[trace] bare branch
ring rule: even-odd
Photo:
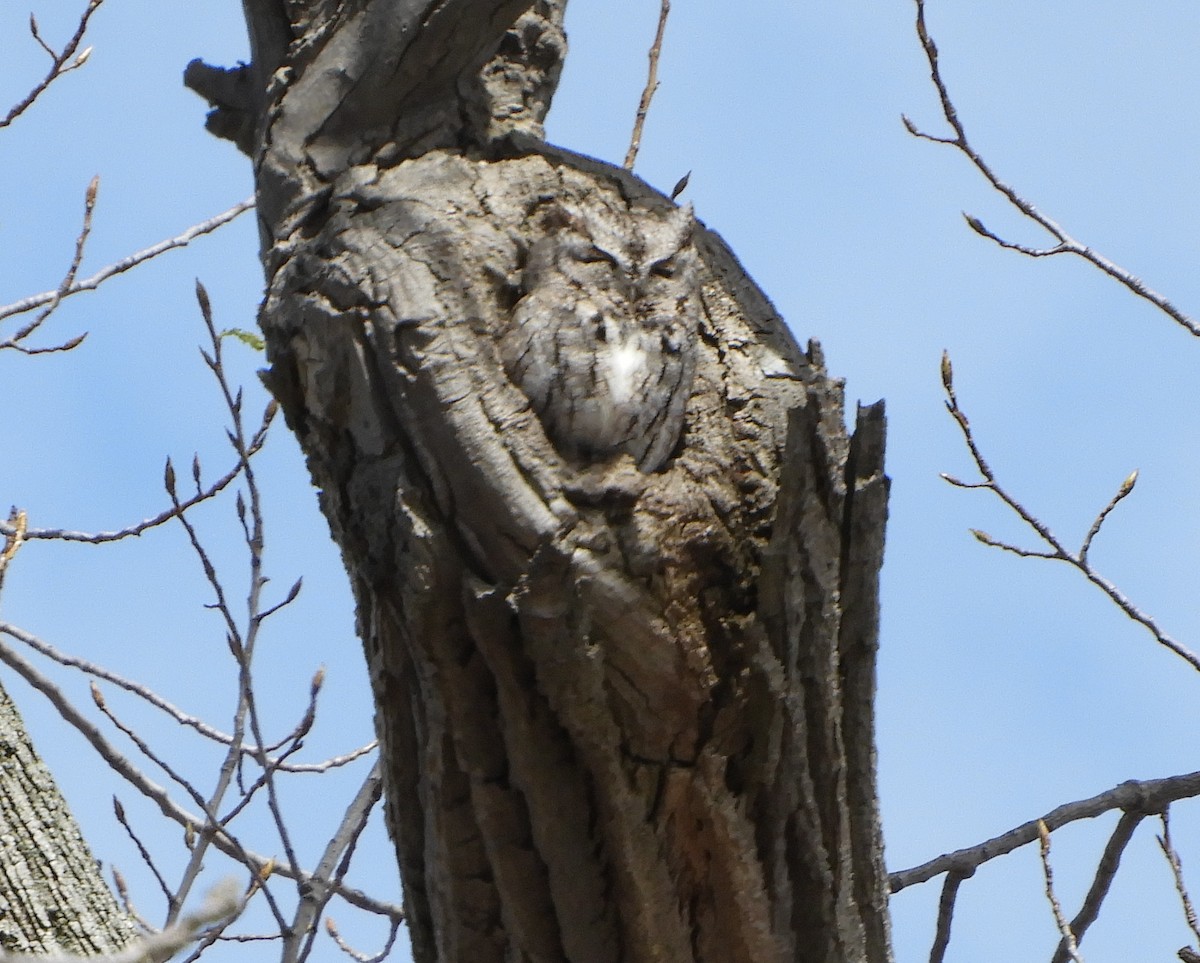
[[[1160,846],[1170,865],[1176,890],[1180,897],[1186,920],[1190,929],[1200,945],[1200,925],[1186,886],[1183,879],[1181,860],[1171,840],[1169,822],[1169,808],[1165,808],[1161,814],[1161,819],[1163,826],[1163,834],[1157,838]],[[1180,953],[1182,958],[1182,949]]]
[[[999,549],[1024,558],[1039,558],[1053,560],[1059,560],[1060,556],[1056,552],[1028,549],[994,538],[984,531],[976,529],[969,529],[972,536],[982,544]],[[981,487],[991,487],[989,486],[977,486]]]
[[[310,730],[315,720],[317,699],[324,676],[323,667],[314,676],[310,689],[310,699],[302,718],[289,734],[280,743],[268,748],[277,749],[286,743],[291,743],[278,757],[268,757],[264,749],[241,746],[242,753],[258,762],[266,758],[268,763],[254,783],[243,790],[241,799],[220,822],[225,825],[250,804],[257,791],[267,785],[276,772],[283,771],[287,758],[302,749],[304,738]]]
[[[73,255],[65,274],[48,306],[30,322],[15,333],[12,338],[0,342],[0,350],[11,349],[27,355],[33,355],[69,351],[79,346],[86,337],[86,332],[56,346],[41,348],[26,348],[21,343],[34,334],[58,307],[74,283],[92,227],[99,182],[99,178],[95,175],[87,188],[82,226],[76,239]]]
[[[170,888],[149,851],[127,819],[124,806],[115,795],[112,800],[115,817],[133,843],[144,863],[155,879],[165,899],[170,900],[171,896]],[[119,885],[123,897],[127,900],[128,895],[122,878]]]
[[[372,955],[357,952],[342,939],[333,919],[326,916],[325,924],[327,933],[341,950],[357,963],[380,963],[389,955],[398,935],[402,920],[393,920],[386,940],[379,953]]]
[[[1078,570],[1086,579],[1096,586],[1130,619],[1146,628],[1157,642],[1200,672],[1200,657],[1160,628],[1155,620],[1140,609],[1110,581],[1093,568],[1087,554],[1092,542],[1111,512],[1133,489],[1137,476],[1136,471],[1127,477],[1116,494],[1098,514],[1092,524],[1079,552],[1073,552],[1031,511],[1001,484],[980,450],[966,415],[958,403],[948,358],[945,354],[942,365],[942,379],[947,398],[947,409],[959,427],[967,447],[983,481],[969,485],[943,474],[943,478],[955,486],[985,489],[992,492],[1010,510],[1038,535],[1050,549],[1027,549],[994,539],[980,530],[971,530],[974,537],[983,543],[1025,557],[1034,557],[1063,562]]]
[[[153,929],[136,908],[131,899],[126,881],[124,877],[119,870],[113,867],[112,876],[115,890],[125,911],[136,924],[145,930]],[[114,796],[114,804],[118,804],[116,799]]]
[[[112,770],[158,807],[161,813],[186,831],[187,827],[213,829],[210,821],[179,806],[163,787],[148,778],[107,740],[104,736],[55,685],[32,665],[7,646],[0,645],[0,660],[46,697],[65,721],[81,734]],[[224,830],[219,828],[213,831],[212,844],[256,873],[273,864],[273,860],[246,849]],[[396,918],[403,914],[399,906],[374,899],[358,890],[340,884],[335,887],[337,896],[357,908],[390,918]],[[311,882],[311,873],[294,874],[289,866],[273,866],[273,872],[300,883]]]
[[[217,921],[214,925],[206,927],[203,932],[197,935],[194,948],[187,958],[184,963],[193,963],[197,960],[215,943],[225,938],[224,933],[237,919],[237,915],[231,915],[225,919]],[[248,902],[253,893],[253,887],[245,897],[244,902]]]
[[[943,855],[918,866],[890,874],[889,879],[891,893],[928,880],[943,873],[956,872],[968,877],[985,862],[1013,851],[1038,839],[1038,823],[1043,821],[1049,830],[1054,831],[1074,821],[1093,818],[1114,810],[1147,814],[1159,813],[1171,802],[1200,795],[1200,771],[1154,780],[1141,781],[1129,780],[1097,796],[1061,805],[1039,819],[1033,819],[1001,835],[974,846]]]
[[[85,34],[92,16],[99,8],[104,0],[89,0],[73,34],[61,51],[56,53],[41,37],[35,18],[30,17],[30,27],[33,38],[51,57],[52,64],[44,78],[36,84],[24,98],[12,107],[0,121],[0,130],[10,125],[33,104],[52,83],[67,73],[84,65],[92,52],[90,47],[76,54]]]
[[[1070,931],[1074,936],[1076,943],[1081,942],[1086,932],[1098,917],[1101,906],[1108,893],[1120,864],[1121,857],[1139,824],[1146,817],[1143,813],[1131,811],[1123,813],[1105,848],[1097,867],[1093,882],[1078,913],[1070,923]],[[1066,963],[1071,958],[1069,944],[1064,936],[1052,959],[1052,963]]]
[[[378,758],[343,817],[338,829],[330,840],[313,874],[314,880],[327,881],[331,884],[319,884],[303,892],[293,924],[293,932],[308,935],[305,947],[300,955],[301,959],[308,957],[317,932],[315,925],[333,894],[332,884],[340,880],[346,871],[357,840],[366,826],[371,811],[382,796],[381,764]]]
[[[934,941],[930,953],[930,963],[943,963],[950,938],[953,915],[958,891],[962,881],[973,874],[973,870],[968,873],[949,872],[946,876],[940,896]]]
[[[299,578],[293,585],[283,600],[259,613],[257,617],[259,622],[264,621],[296,600],[302,587],[302,578]]]
[[[31,633],[7,623],[0,623],[0,634],[6,634],[29,646],[64,667],[75,668],[94,678],[109,682],[130,693],[162,711],[182,725],[190,727],[206,738],[224,745],[229,745],[232,738],[198,718],[187,714],[146,686],[128,679],[92,662],[62,652]]]
[[[102,532],[84,532],[62,529],[27,528],[23,537],[29,539],[56,540],[100,544],[138,536],[179,516],[194,506],[217,495],[243,472],[243,463],[239,461],[233,468],[205,490],[183,500],[173,500],[171,508],[143,521],[119,530]],[[246,451],[249,456],[257,454],[265,443],[268,429],[279,408],[273,400],[266,407],[261,425]],[[9,536],[16,530],[11,523],[0,522],[0,536]]]
[[[670,6],[669,0],[661,0],[660,12],[654,41],[648,55],[649,62],[648,77],[640,99],[631,136],[631,140],[624,163],[625,169],[632,170],[634,166],[639,149],[645,122],[652,99],[658,87],[657,72]],[[681,191],[683,187],[678,187],[675,196]],[[683,182],[686,187],[686,177]]]
[[[214,607],[223,618],[226,637],[237,666],[238,697],[232,732],[228,734],[184,712],[143,686],[86,661],[67,655],[18,628],[0,622],[0,643],[6,636],[26,644],[53,661],[117,685],[226,749],[214,791],[205,797],[186,773],[153,749],[149,740],[120,719],[93,680],[93,700],[101,713],[190,797],[191,812],[180,805],[111,744],[58,686],[14,650],[0,644],[0,659],[46,696],[68,724],[79,730],[114,772],[155,803],[161,812],[182,827],[188,858],[178,886],[169,885],[117,801],[113,800],[118,820],[157,879],[168,904],[168,934],[187,926],[181,910],[212,848],[244,865],[255,881],[246,895],[247,900],[260,888],[278,927],[284,960],[299,963],[310,955],[318,921],[334,897],[388,918],[393,937],[403,918],[400,908],[368,897],[343,883],[358,837],[382,791],[378,763],[367,777],[313,873],[303,869],[289,838],[274,780],[279,772],[321,772],[363,756],[372,746],[316,764],[292,764],[313,725],[325,670],[315,672],[300,720],[278,744],[267,745],[259,719],[251,670],[258,632],[270,616],[297,600],[302,584],[298,578],[278,602],[264,607],[263,591],[269,581],[263,570],[264,531],[261,502],[251,458],[261,449],[276,407],[269,405],[260,427],[251,434],[244,423],[242,392],[228,382],[221,353],[228,332],[216,330],[206,292],[198,285],[197,294],[211,344],[203,355],[218,384],[232,423],[226,434],[236,454],[235,468],[215,485],[204,489],[198,457],[191,461],[195,496],[184,500],[173,463],[168,459],[163,480],[172,508],[155,519],[118,533],[95,535],[29,530],[24,514],[15,510],[8,523],[0,526],[0,575],[28,537],[96,542],[127,537],[176,517],[184,528],[216,597]],[[237,513],[251,563],[245,612],[234,613],[236,593],[228,591],[186,509],[215,495],[240,475],[246,485],[237,497]],[[285,866],[247,850],[232,829],[232,822],[258,798],[261,802],[265,788],[266,803],[287,857]],[[274,874],[295,881],[299,895],[291,924],[269,878]],[[232,917],[209,929],[191,951],[193,958],[224,935]],[[261,768],[252,785],[234,798],[229,789],[242,786],[244,763],[252,758]],[[60,292],[72,287],[82,250],[81,241]],[[26,338],[57,303],[19,334]]]
[[[219,783],[222,793],[228,785],[235,761],[240,761],[243,726],[247,724],[257,750],[257,760],[262,768],[268,806],[292,876],[300,880],[304,875],[283,815],[257,709],[251,670],[257,636],[263,622],[261,599],[266,579],[262,571],[262,555],[265,542],[260,496],[250,455],[251,440],[245,434],[240,390],[234,391],[226,378],[223,363],[223,339],[214,322],[210,300],[203,285],[197,279],[196,296],[210,340],[211,352],[202,353],[217,382],[232,424],[227,436],[241,463],[243,477],[250,499],[248,528],[244,503],[239,492],[238,515],[242,522],[249,559],[249,590],[246,597],[247,625],[244,635],[240,630],[230,608],[221,582],[190,520],[182,514],[178,516],[202,565],[206,578],[218,597],[216,607],[226,624],[229,646],[239,669],[239,697],[234,729],[235,743],[222,767]],[[284,960],[292,960],[306,934],[289,928],[273,902],[272,908],[285,940]],[[200,851],[195,851],[187,869],[194,879],[200,868]],[[320,686],[315,678],[311,696],[313,704]],[[167,481],[168,494],[176,500],[173,482]],[[288,600],[299,590],[297,584]]]
[[[188,229],[175,237],[160,242],[109,265],[84,280],[72,282],[65,291],[55,290],[41,293],[4,306],[0,306],[0,320],[27,312],[85,291],[95,290],[104,282],[168,251],[186,246],[192,241],[219,228],[254,206],[254,199],[250,198],[215,216]]]
[[[1055,919],[1057,927],[1062,935],[1070,960],[1074,963],[1084,963],[1078,952],[1076,939],[1063,913],[1053,887],[1053,873],[1049,858],[1051,845],[1049,831],[1044,822],[1039,820],[1037,824],[1040,845],[1039,850],[1045,881],[1045,891]]]
[[[172,765],[152,749],[146,739],[130,726],[121,721],[107,705],[97,685],[93,682],[90,687],[94,703],[98,709],[120,733],[126,736],[143,755],[162,770],[168,777],[185,791],[201,809],[210,810],[210,806],[198,789]],[[185,832],[191,833],[195,827],[186,827]]]
[[[967,216],[968,223],[976,232],[1005,247],[1033,257],[1067,254],[1075,255],[1090,263],[1125,287],[1134,294],[1152,304],[1193,335],[1200,336],[1200,324],[1171,303],[1167,298],[1150,288],[1139,278],[1068,234],[1062,226],[1042,213],[1011,186],[1001,180],[980,154],[971,146],[941,73],[937,48],[927,29],[925,13],[925,0],[915,0],[917,12],[916,29],[930,67],[931,77],[938,94],[944,118],[954,132],[952,137],[940,137],[922,132],[906,115],[902,119],[908,131],[919,138],[954,147],[964,154],[994,189],[1003,195],[1011,205],[1050,234],[1056,242],[1051,248],[1037,249],[1003,240],[983,226],[977,218]]]
[[[180,505],[172,463],[168,458],[164,473],[164,488],[177,509],[176,516],[184,529],[217,600],[211,607],[217,610],[225,623],[227,643],[238,665],[238,698],[230,747],[220,768],[216,785],[208,800],[197,799],[206,819],[196,845],[192,850],[168,913],[168,922],[173,921],[202,869],[205,852],[210,844],[214,844],[234,815],[219,821],[215,814],[230,786],[243,756],[245,725],[251,709],[251,692],[248,669],[258,624],[255,618],[263,580],[261,573],[261,537],[250,545],[250,591],[247,598],[248,626],[244,636],[227,600],[225,589],[195,527],[184,513],[178,510]],[[225,377],[221,351],[221,340],[212,321],[211,305],[203,285],[196,281],[196,294],[214,353],[201,352],[214,376],[234,424],[234,431],[226,433],[234,443],[240,472],[248,485],[253,485],[253,472],[242,432],[240,392],[235,398]],[[288,933],[288,927],[282,911],[265,882],[275,866],[273,861],[256,870],[256,878],[282,935]],[[301,873],[298,863],[291,859],[289,869],[298,879]],[[266,757],[260,736],[256,733],[260,760]],[[198,466],[193,462],[193,477],[198,476]],[[229,835],[230,841],[241,848],[236,839]],[[271,786],[269,771],[266,785]]]
[[[19,641],[60,665],[78,670],[91,677],[108,682],[137,697],[163,712],[181,725],[191,728],[205,738],[225,746],[232,746],[233,738],[205,721],[182,710],[150,688],[85,659],[67,654],[37,636],[9,623],[0,622],[0,635],[7,635]],[[373,740],[344,754],[311,763],[292,763],[269,757],[272,768],[279,772],[316,774],[342,767],[367,755],[376,748],[377,742]],[[257,747],[243,746],[241,751],[244,755],[257,757]],[[267,749],[272,752],[289,740],[285,739]]]
[[[1087,534],[1078,553],[1080,560],[1085,561],[1093,540],[1098,534],[1104,522],[1119,502],[1131,493],[1136,483],[1138,476],[1138,471],[1134,470],[1122,483],[1118,490],[1106,505],[1098,514]]]

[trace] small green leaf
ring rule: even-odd
[[[265,347],[265,343],[261,336],[253,332],[239,328],[229,328],[220,333],[220,338],[226,338],[231,337],[240,341],[256,351],[263,351]]]

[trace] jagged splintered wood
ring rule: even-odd
[[[853,437],[845,431],[842,386],[826,374],[818,346],[803,350],[721,240],[701,226],[673,234],[685,267],[650,250],[676,216],[672,201],[621,169],[544,145],[540,128],[563,58],[562,1],[446,0],[440,4],[377,0],[301,4],[246,0],[255,63],[235,77],[196,63],[187,80],[216,106],[209,128],[235,140],[254,157],[268,291],[261,315],[271,366],[267,378],[303,448],[356,594],[385,764],[388,820],[398,855],[416,960],[634,962],[888,961],[890,953],[874,769],[873,714],[877,587],[886,512],[882,406],[860,409]],[[638,444],[635,392],[682,412],[666,443]]]

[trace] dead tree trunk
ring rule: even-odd
[[[886,961],[891,956],[875,783],[872,712],[879,570],[886,510],[882,407],[860,410],[854,437],[846,436],[841,385],[827,376],[816,344],[804,352],[720,239],[628,172],[543,144],[540,129],[564,53],[561,0],[324,0],[245,0],[255,62],[229,73],[194,63],[187,81],[217,107],[209,126],[254,156],[268,293],[261,315],[271,364],[268,379],[303,447],[356,594],[386,768],[387,813],[403,879],[415,956],[420,961],[568,960],[572,963]]]

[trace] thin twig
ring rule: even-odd
[[[125,878],[117,868],[113,867],[111,871],[115,890],[125,913],[140,927],[146,930],[153,929],[134,905],[130,896]],[[114,804],[117,801],[114,796]]]
[[[1093,797],[1061,805],[1038,819],[1033,819],[987,841],[940,856],[923,864],[889,875],[890,891],[894,893],[947,872],[956,872],[968,875],[989,860],[1005,855],[1038,839],[1038,823],[1043,821],[1051,832],[1077,820],[1093,818],[1114,810],[1126,812],[1157,813],[1176,800],[1200,796],[1200,771],[1155,780],[1139,781],[1129,780]]]
[[[64,276],[48,305],[31,321],[20,329],[10,338],[0,342],[0,350],[11,349],[26,355],[34,355],[70,351],[79,346],[86,337],[86,332],[54,346],[41,348],[27,348],[22,343],[38,330],[60,305],[75,281],[92,228],[99,184],[99,176],[93,176],[85,195],[85,206],[81,229],[76,238],[72,257]]]
[[[208,295],[203,286],[197,281],[196,292],[203,319],[210,336],[211,354],[204,353],[206,362],[214,372],[232,420],[232,428],[228,433],[229,439],[243,465],[243,475],[250,502],[251,527],[245,531],[250,564],[250,589],[247,602],[249,620],[244,640],[233,650],[241,673],[242,696],[255,744],[260,747],[259,762],[266,776],[267,799],[286,858],[296,875],[302,871],[285,822],[265,748],[250,672],[257,634],[263,619],[261,593],[266,581],[262,573],[262,552],[264,544],[264,525],[259,491],[241,416],[241,393],[233,391],[225,378],[222,361],[223,341],[215,325]],[[294,600],[299,590],[298,582],[284,604]],[[314,685],[313,698],[319,687]]]
[[[164,788],[151,780],[109,742],[92,722],[88,720],[54,683],[9,647],[0,644],[0,660],[19,675],[32,687],[43,694],[51,703],[62,719],[78,731],[113,771],[155,804],[163,814],[184,828],[204,825],[206,820],[191,813],[176,804]],[[264,865],[267,859],[248,855],[232,837],[222,834],[221,838],[228,848],[223,850],[249,865]]]
[[[113,771],[154,804],[162,814],[184,829],[204,827],[208,820],[179,806],[164,788],[151,780],[109,742],[94,724],[86,718],[55,684],[9,647],[0,644],[0,660],[48,699],[62,718],[83,737]],[[220,851],[237,860],[253,872],[261,872],[263,868],[273,863],[271,859],[246,849],[233,837],[223,830],[218,830],[213,837],[213,843]],[[354,888],[338,885],[336,889],[337,895],[348,903],[365,911],[392,918],[403,914],[400,907],[371,897]],[[273,872],[300,883],[309,882],[312,874],[304,873],[295,876],[289,866],[275,866]]]
[[[1187,923],[1200,946],[1200,924],[1183,878],[1181,860],[1171,840],[1169,821],[1169,806],[1160,814],[1164,832],[1157,838],[1160,846],[1170,866],[1176,891],[1180,897]]]
[[[344,884],[357,839],[381,791],[378,761],[348,809],[314,872],[305,872],[292,845],[275,784],[278,772],[323,771],[362,756],[364,749],[321,763],[305,765],[291,763],[314,725],[325,670],[317,669],[299,722],[277,743],[267,744],[259,717],[251,671],[258,633],[270,617],[297,599],[302,584],[298,579],[279,601],[266,605],[264,592],[269,581],[263,570],[264,532],[262,505],[251,458],[260,449],[276,405],[269,406],[260,429],[249,435],[244,422],[242,392],[227,381],[222,355],[224,333],[217,331],[205,291],[197,290],[212,349],[202,353],[215,378],[232,423],[226,433],[238,460],[231,474],[214,489],[204,490],[198,458],[191,465],[197,497],[185,501],[177,487],[174,465],[168,459],[163,482],[172,506],[159,520],[179,519],[217,599],[213,605],[223,620],[226,639],[237,666],[237,703],[232,731],[228,734],[179,710],[147,688],[84,660],[65,655],[24,631],[0,622],[0,641],[8,635],[51,659],[133,693],[226,749],[213,792],[205,797],[183,772],[152,749],[149,742],[112,712],[94,680],[91,685],[96,706],[145,756],[161,768],[189,796],[193,811],[184,808],[112,745],[55,684],[13,650],[0,643],[0,659],[46,696],[68,724],[80,731],[110,768],[156,804],[162,813],[181,826],[189,855],[178,885],[172,889],[155,867],[153,859],[119,809],[118,818],[157,877],[168,902],[167,929],[181,921],[182,909],[211,849],[220,851],[246,867],[255,881],[246,897],[261,889],[279,932],[272,938],[282,942],[282,960],[302,963],[312,952],[317,924],[334,897],[389,919],[389,946],[403,918],[401,908],[373,899]],[[233,611],[237,594],[228,590],[186,508],[200,498],[210,497],[240,475],[246,486],[237,496],[237,512],[251,563],[245,613]],[[287,857],[282,866],[247,849],[233,832],[232,824],[252,803],[265,788],[266,803]],[[8,563],[27,536],[61,537],[66,533],[30,532],[23,516],[15,513],[7,526],[0,527],[0,562]],[[275,893],[272,875],[293,880],[299,893],[292,923]],[[261,770],[229,806],[235,775],[241,788],[243,761],[253,759]],[[191,952],[193,958],[218,939],[229,939],[225,923],[210,930]],[[79,540],[105,540],[84,534]]]
[[[228,646],[237,663],[239,696],[234,729],[238,736],[247,726],[258,749],[257,760],[262,769],[267,804],[291,874],[296,878],[304,876],[281,806],[274,773],[267,755],[252,675],[252,664],[259,630],[263,623],[262,591],[268,580],[263,573],[264,524],[260,497],[242,417],[242,394],[231,387],[225,376],[223,361],[223,339],[214,322],[210,299],[203,285],[197,280],[196,296],[210,341],[210,349],[201,353],[215,378],[232,422],[226,436],[242,464],[244,482],[249,498],[248,511],[240,492],[237,504],[238,516],[242,524],[249,562],[249,588],[246,598],[247,623],[244,634],[236,623],[221,582],[189,519],[181,514],[179,518],[203,567],[206,579],[217,596],[216,607],[226,624]],[[297,963],[304,946],[307,933],[291,927],[276,915],[284,940],[282,963]],[[231,764],[242,756],[231,751],[222,770],[221,782],[226,786],[233,770]],[[169,495],[175,500],[174,471],[169,471],[166,480]],[[299,590],[297,583],[283,604],[293,601]],[[198,868],[194,853],[189,869]],[[320,684],[314,679],[313,699]],[[320,882],[310,878],[309,886]]]
[[[151,780],[127,758],[112,746],[92,722],[85,717],[59,687],[9,647],[0,644],[0,660],[50,701],[61,718],[80,733],[113,771],[154,803],[163,815],[172,819],[186,830],[199,826],[210,827],[217,824],[210,808],[206,808],[204,817],[198,817],[177,805],[164,788]],[[274,862],[247,851],[234,836],[219,828],[214,840],[220,849],[254,872]]]
[[[1088,552],[1094,539],[1098,535],[1103,524],[1119,502],[1129,495],[1134,489],[1139,473],[1135,470],[1127,476],[1111,499],[1097,515],[1087,533],[1077,555],[1080,560],[1086,562]]]
[[[953,372],[948,354],[943,354],[941,376],[947,399],[946,406],[959,428],[969,452],[984,481],[969,483],[943,473],[943,479],[956,487],[989,490],[1049,546],[1049,550],[1023,548],[994,538],[982,531],[972,530],[974,537],[982,543],[1024,557],[1033,557],[1063,562],[1078,570],[1085,578],[1100,589],[1129,619],[1146,628],[1157,642],[1181,658],[1196,670],[1200,672],[1200,657],[1160,628],[1155,620],[1140,609],[1110,581],[1093,568],[1087,554],[1093,540],[1115,505],[1131,492],[1138,476],[1134,472],[1122,484],[1116,495],[1097,516],[1092,524],[1079,552],[1073,552],[1035,515],[1001,484],[979,448],[966,414],[959,404],[953,384]]]
[[[259,790],[265,787],[267,781],[275,772],[282,771],[282,767],[273,767],[268,770],[260,773],[249,786],[240,786],[242,774],[239,766],[239,795],[236,802],[232,806],[218,821],[221,826],[229,824],[243,811],[249,807],[255,798]],[[301,748],[302,744],[298,742],[290,747],[278,759],[285,760],[291,754],[297,752]],[[251,756],[256,763],[257,757]]]
[[[157,243],[109,265],[84,280],[73,282],[66,291],[60,294],[58,290],[43,292],[0,307],[0,320],[30,311],[81,292],[94,290],[106,281],[164,253],[185,246],[197,238],[213,231],[255,206],[251,197],[214,217],[193,226],[177,236]]]
[[[326,932],[335,942],[339,949],[357,963],[380,963],[388,957],[399,933],[403,920],[394,920],[391,925],[388,936],[381,950],[376,954],[370,955],[356,951],[342,938],[333,919],[327,916],[325,922]]]
[[[648,53],[649,62],[648,77],[640,99],[631,137],[631,141],[624,162],[625,169],[632,170],[639,150],[644,126],[652,99],[658,87],[657,72],[660,59],[666,24],[670,9],[670,0],[661,0],[660,12],[654,41]]]
[[[323,669],[315,673],[310,689],[310,699],[302,718],[285,739],[272,748],[277,749],[286,742],[291,744],[276,757],[266,756],[264,752],[243,746],[243,753],[258,762],[266,758],[267,764],[253,784],[242,790],[242,797],[221,821],[222,825],[227,824],[243,809],[249,806],[258,790],[266,785],[276,772],[286,771],[286,759],[303,748],[303,741],[315,721],[317,699],[324,675]]]
[[[985,227],[978,218],[963,214],[972,230],[1006,248],[1034,257],[1070,254],[1084,259],[1140,297],[1154,305],[1193,335],[1200,336],[1200,324],[1179,309],[1133,274],[1069,235],[1062,226],[1042,213],[1011,186],[1002,181],[970,143],[941,73],[937,48],[927,29],[925,13],[925,0],[915,0],[917,12],[916,26],[918,35],[928,61],[934,86],[937,90],[944,118],[954,132],[952,137],[940,137],[923,132],[906,116],[901,117],[909,133],[919,138],[954,147],[966,156],[992,187],[1004,196],[1010,204],[1049,233],[1056,242],[1051,248],[1037,249],[1004,240]]]
[[[293,923],[293,932],[308,935],[299,957],[301,961],[310,954],[317,931],[316,924],[333,894],[332,884],[343,879],[358,838],[366,827],[370,813],[382,795],[381,763],[378,758],[344,815],[338,828],[330,840],[313,874],[313,879],[328,882],[319,884],[302,894]]]
[[[90,686],[94,704],[119,732],[126,736],[143,755],[165,773],[167,777],[185,791],[201,809],[212,810],[210,804],[193,784],[157,753],[152,748],[146,740],[130,726],[121,721],[108,707],[97,685],[93,682]]]
[[[115,817],[135,846],[143,862],[152,874],[165,898],[169,900],[171,896],[170,888],[159,869],[149,850],[142,841],[127,819],[124,807],[118,798],[114,795],[112,799]]]
[[[35,85],[25,97],[11,108],[0,121],[0,129],[7,127],[30,107],[54,81],[69,72],[83,66],[92,52],[90,47],[76,54],[86,32],[91,18],[101,5],[104,0],[89,0],[73,34],[61,51],[56,53],[42,38],[35,19],[31,16],[30,27],[34,40],[51,56],[52,64],[45,77]]]
[[[277,925],[283,960],[301,963],[312,953],[317,924],[334,897],[388,918],[393,940],[402,919],[401,908],[372,899],[343,883],[357,840],[380,793],[379,761],[348,808],[314,872],[305,872],[293,847],[276,787],[277,774],[290,771],[323,771],[361,756],[364,749],[311,766],[291,763],[315,723],[324,669],[315,672],[300,720],[278,743],[268,744],[258,712],[252,666],[258,633],[271,616],[297,600],[302,582],[298,579],[279,601],[266,605],[264,593],[269,581],[263,569],[264,533],[262,503],[251,458],[261,447],[276,406],[269,406],[260,429],[249,435],[244,422],[242,392],[227,381],[222,355],[224,334],[216,329],[206,293],[198,284],[197,293],[212,348],[202,353],[216,380],[232,424],[226,433],[238,461],[230,475],[208,491],[202,485],[198,458],[191,463],[196,496],[185,501],[177,487],[174,465],[168,459],[163,480],[172,508],[153,523],[176,518],[185,531],[216,598],[211,606],[222,617],[227,643],[237,665],[237,704],[229,735],[181,711],[145,687],[79,658],[69,657],[24,631],[0,622],[0,634],[23,642],[57,663],[91,675],[94,702],[110,722],[187,794],[196,814],[184,808],[108,742],[55,684],[11,649],[0,643],[0,659],[49,698],[66,722],[80,731],[113,771],[153,801],[164,814],[182,826],[189,855],[178,885],[173,890],[154,866],[154,862],[119,808],[118,818],[157,877],[168,902],[167,929],[181,922],[182,909],[211,849],[218,850],[245,866],[254,879],[247,900],[260,888]],[[150,743],[112,711],[94,680],[105,680],[137,696],[226,749],[213,792],[205,797],[186,775],[151,748]],[[251,563],[245,613],[234,611],[235,594],[224,583],[186,507],[217,492],[240,475],[246,486],[237,496],[237,514]],[[287,859],[283,865],[247,850],[232,830],[232,822],[252,804],[265,788],[266,802]],[[69,537],[70,533],[30,532],[23,516],[16,513],[6,526],[0,526],[0,562],[7,564],[26,537]],[[268,881],[275,874],[295,881],[299,894],[291,923]],[[243,761],[253,759],[260,769],[252,783],[229,805],[230,788],[242,786]],[[192,950],[192,959],[218,939],[235,939],[225,933],[228,921],[210,930]],[[78,540],[103,541],[104,536],[80,535]]]
[[[195,554],[201,563],[205,577],[216,596],[215,608],[225,622],[227,642],[238,663],[238,699],[235,711],[231,744],[219,769],[215,788],[202,806],[207,817],[182,874],[180,884],[169,906],[168,923],[173,922],[181,911],[183,903],[202,870],[205,853],[224,830],[228,820],[218,820],[215,813],[232,784],[234,774],[243,756],[245,726],[247,714],[245,645],[221,580],[195,527],[187,515],[181,511],[174,467],[168,458],[164,473],[164,487],[176,510],[175,516],[185,531]],[[220,359],[220,340],[211,321],[211,307],[204,287],[196,281],[197,296],[210,339],[216,346],[215,358],[202,351],[221,392],[236,429],[241,428],[241,403],[233,401]],[[282,935],[287,933],[287,922],[266,881],[274,862],[257,874],[264,897]],[[260,579],[253,565],[256,552],[252,552],[251,590],[247,601],[249,612],[248,634],[255,634],[258,592]],[[248,478],[252,471],[246,445],[234,445],[242,478]],[[298,876],[299,866],[293,861],[289,867]],[[199,474],[193,462],[193,477]]]
[[[108,682],[137,697],[163,712],[178,723],[192,729],[205,738],[225,746],[233,745],[233,737],[199,718],[184,712],[152,689],[87,660],[66,654],[28,631],[8,623],[0,622],[0,635],[8,635],[62,666],[77,669],[90,677]],[[370,753],[378,744],[374,740],[369,743],[344,754],[313,763],[289,763],[270,756],[271,766],[278,771],[293,773],[320,773],[344,766]],[[243,745],[242,754],[257,756],[257,748]],[[285,738],[278,743],[268,747],[268,751],[274,751],[289,740]]]
[[[1098,917],[1103,902],[1109,891],[1119,867],[1121,858],[1137,827],[1145,817],[1145,813],[1131,811],[1123,813],[1109,839],[1098,863],[1092,884],[1079,911],[1070,923],[1070,930],[1077,943],[1081,941],[1088,930]],[[1070,950],[1064,937],[1052,958],[1052,963],[1068,963]]]
[[[185,499],[173,501],[172,507],[152,517],[125,528],[113,531],[89,532],[61,529],[26,528],[23,537],[28,540],[51,540],[100,544],[139,536],[149,530],[164,524],[196,505],[212,498],[221,492],[242,473],[243,467],[240,462],[204,491]],[[264,410],[263,421],[250,446],[249,454],[257,454],[265,443],[269,427],[278,410],[277,402],[271,401]],[[16,530],[11,523],[0,522],[0,536],[8,536]]]
[[[193,963],[197,960],[213,945],[224,938],[225,931],[236,921],[237,916],[231,916],[225,919],[217,921],[214,925],[207,926],[202,933],[198,934],[193,950],[185,959],[184,963]],[[252,890],[248,890],[243,900],[247,903],[253,894]]]
[[[1039,851],[1045,882],[1045,892],[1053,913],[1057,927],[1062,936],[1069,959],[1075,963],[1084,963],[1078,951],[1077,940],[1063,914],[1060,903],[1055,893],[1053,883],[1053,873],[1049,858],[1051,844],[1049,831],[1044,822],[1038,821],[1038,831],[1040,844]]]

